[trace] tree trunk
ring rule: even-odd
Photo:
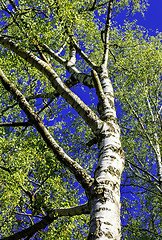
[[[95,171],[94,177],[94,181],[89,202],[90,202],[90,229],[88,239],[91,240],[101,239],[105,240],[110,239],[118,240],[121,236],[120,209],[120,188],[121,176],[124,166],[124,156],[123,151],[121,146],[120,135],[120,130],[119,126],[117,122],[116,113],[114,102],[114,97],[112,85],[108,75],[107,68],[106,70],[103,66],[102,71],[99,75],[100,81],[105,98],[101,103],[99,99],[100,108],[99,110],[101,119],[104,121],[103,126],[98,136],[97,135],[99,148],[98,164]]]

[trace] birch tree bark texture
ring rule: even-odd
[[[110,80],[108,74],[107,68],[102,67],[99,78],[97,72],[93,72],[93,78],[97,78],[93,81],[98,81],[98,85],[94,84],[99,89],[96,89],[97,94],[99,99],[100,110],[100,114],[103,124],[99,134],[98,134],[97,138],[100,151],[99,150],[98,162],[97,166],[95,170],[94,178],[94,182],[92,186],[90,198],[90,214],[91,218],[90,223],[90,228],[89,239],[121,239],[120,209],[120,189],[121,175],[124,168],[124,156],[121,144],[120,137],[120,129],[117,121],[116,112],[114,104],[114,97],[112,85]]]

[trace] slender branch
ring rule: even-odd
[[[158,138],[158,136],[155,129],[157,127],[153,125],[153,136],[155,143],[156,156],[157,168],[158,177],[160,186],[161,190],[162,188],[162,169],[161,156],[159,143]],[[149,101],[148,97],[146,97],[146,100],[148,108],[149,111],[152,119],[152,123],[156,125],[156,121],[152,110],[151,105]],[[157,111],[157,108],[156,109]]]
[[[110,0],[109,3],[108,8],[107,17],[104,33],[104,52],[102,61],[102,65],[104,65],[104,67],[107,67],[108,60],[109,48],[109,36],[111,21],[111,15],[113,7],[113,0]]]
[[[32,217],[41,218],[42,220],[43,216],[39,215],[37,215],[29,214],[24,212],[20,213],[18,212],[14,212],[14,214],[22,216]]]
[[[94,70],[91,71],[91,72],[94,83],[96,90],[96,92],[99,102],[104,102],[105,98],[106,98],[100,82],[100,80],[96,71]]]
[[[66,60],[63,58],[59,56],[58,57],[59,53],[56,53],[45,44],[41,45],[43,46],[43,51],[44,51],[53,57],[56,61],[65,66],[66,64]]]
[[[10,3],[16,12],[17,10],[18,12],[18,8],[14,1],[10,0],[9,0]]]
[[[37,113],[38,115],[42,112],[48,107],[49,107],[49,106],[52,102],[54,99],[55,98],[51,98],[47,104],[46,103],[44,107],[43,105],[43,108]]]
[[[29,183],[30,182],[40,187],[41,185],[41,184],[29,179]]]
[[[47,176],[42,182],[39,187],[33,194],[33,199],[36,195],[40,190],[45,182],[48,180],[49,176]]]
[[[56,53],[57,55],[61,54],[61,53],[64,49],[66,46],[69,39],[69,37],[68,37],[65,42],[61,47],[59,51]]]
[[[50,92],[52,93],[45,93],[35,94],[28,97],[26,97],[26,99],[27,101],[40,98],[44,99],[48,99],[49,98],[54,99],[54,97],[58,97],[59,96],[58,92],[54,91]],[[8,105],[6,108],[1,111],[1,115],[2,115],[8,110],[12,108],[13,108],[19,104],[17,102],[11,105]]]
[[[112,49],[109,49],[110,53],[113,57],[116,64],[116,58],[114,54],[111,50]]]
[[[96,5],[97,1],[98,0],[94,0],[92,7],[88,10],[92,11],[95,10]]]
[[[97,0],[94,0],[94,2],[92,6],[88,8],[82,9],[84,8],[79,9],[78,12],[81,13],[87,11],[92,11],[97,10],[101,8],[107,4],[107,1],[106,3],[98,4],[97,6],[96,2],[97,4]]]
[[[152,190],[141,185],[141,186],[137,184],[132,184],[134,183],[130,184],[121,184],[121,187],[131,187],[132,186],[144,189],[145,190],[148,192],[148,191],[152,193],[161,197],[161,194],[157,193],[159,192],[152,191]],[[134,193],[133,194],[134,196]]]
[[[0,123],[0,127],[23,127],[26,126],[24,127],[31,126],[33,125],[29,122],[13,122],[9,123]]]
[[[82,73],[76,73],[74,72],[69,79],[64,82],[66,86],[70,88],[74,86],[78,83],[81,82],[86,86],[90,88],[92,88],[94,85],[92,79],[92,77],[86,74]],[[26,97],[27,101],[40,98],[45,99],[50,99],[46,106],[43,107],[38,114],[43,111],[46,107],[48,107],[55,98],[60,96],[60,94],[56,91],[55,90],[53,91],[48,93],[44,93],[34,94],[28,97]],[[6,108],[1,111],[1,115],[2,115],[8,110],[12,108],[13,108],[19,104],[17,102],[11,105],[8,105]],[[76,80],[77,79],[79,80]]]
[[[152,178],[158,183],[159,183],[159,180],[154,176],[150,173],[144,169],[133,163],[127,159],[125,161],[131,164],[131,165],[145,173]]]
[[[153,143],[150,138],[146,131],[145,127],[144,127],[142,122],[135,110],[134,110],[132,106],[129,102],[127,98],[125,98],[126,101],[132,111],[134,115],[138,121],[140,126],[141,126],[141,128],[145,135],[147,139],[155,153],[155,155],[156,153],[157,155],[156,150],[154,147]]]
[[[2,10],[6,11],[9,15],[13,16],[12,10],[11,12],[6,6],[3,0],[1,0],[2,6]]]
[[[139,175],[130,165],[130,163],[128,163],[131,170],[139,179],[143,179],[143,180],[148,182],[150,184],[158,189],[161,194],[162,192],[162,191],[160,187],[152,181],[149,181],[151,180],[144,177],[143,176],[140,172]]]
[[[88,65],[92,68],[96,70],[97,70],[97,65],[91,61],[87,54],[81,49],[73,37],[74,36],[70,36],[71,39],[73,43],[73,45],[75,48],[77,52],[85,61],[85,63],[86,61]]]
[[[33,41],[33,43],[37,50],[42,60],[46,62],[46,63],[50,65],[49,61],[48,60],[42,50],[38,43],[37,43],[35,39],[31,40]]]
[[[139,231],[145,231],[159,237],[162,237],[162,235],[155,232],[156,231],[147,230],[149,229],[139,228]],[[128,231],[135,232],[137,232],[137,230],[130,229],[131,226],[129,225],[122,225],[122,227],[126,227],[124,228],[129,227]]]

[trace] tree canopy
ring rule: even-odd
[[[161,162],[162,144],[161,95],[162,91],[161,84],[162,56],[161,33],[151,36],[145,28],[137,25],[135,20],[129,23],[129,16],[139,12],[143,15],[148,6],[149,1],[145,0],[80,0],[53,0],[27,1],[21,0],[15,1],[9,0],[0,2],[0,17],[1,21],[0,32],[0,102],[1,106],[0,135],[0,213],[0,235],[2,239],[88,239],[160,239],[161,217],[160,206],[162,186],[162,167]],[[117,21],[117,15],[124,11],[126,21],[121,25]]]

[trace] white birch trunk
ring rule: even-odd
[[[104,102],[102,102],[102,109],[100,113],[101,118],[104,122],[103,126],[99,135],[98,134],[99,153],[98,160],[98,164],[95,171],[94,180],[90,200],[90,214],[91,218],[90,223],[90,230],[88,239],[90,240],[94,239],[103,240],[111,239],[115,240],[119,240],[121,236],[120,209],[120,188],[121,176],[124,166],[124,158],[123,151],[121,146],[120,137],[120,130],[117,121],[115,108],[114,103],[114,97],[112,85],[108,75],[107,69],[103,67],[100,76],[100,80],[104,93],[106,97]]]

